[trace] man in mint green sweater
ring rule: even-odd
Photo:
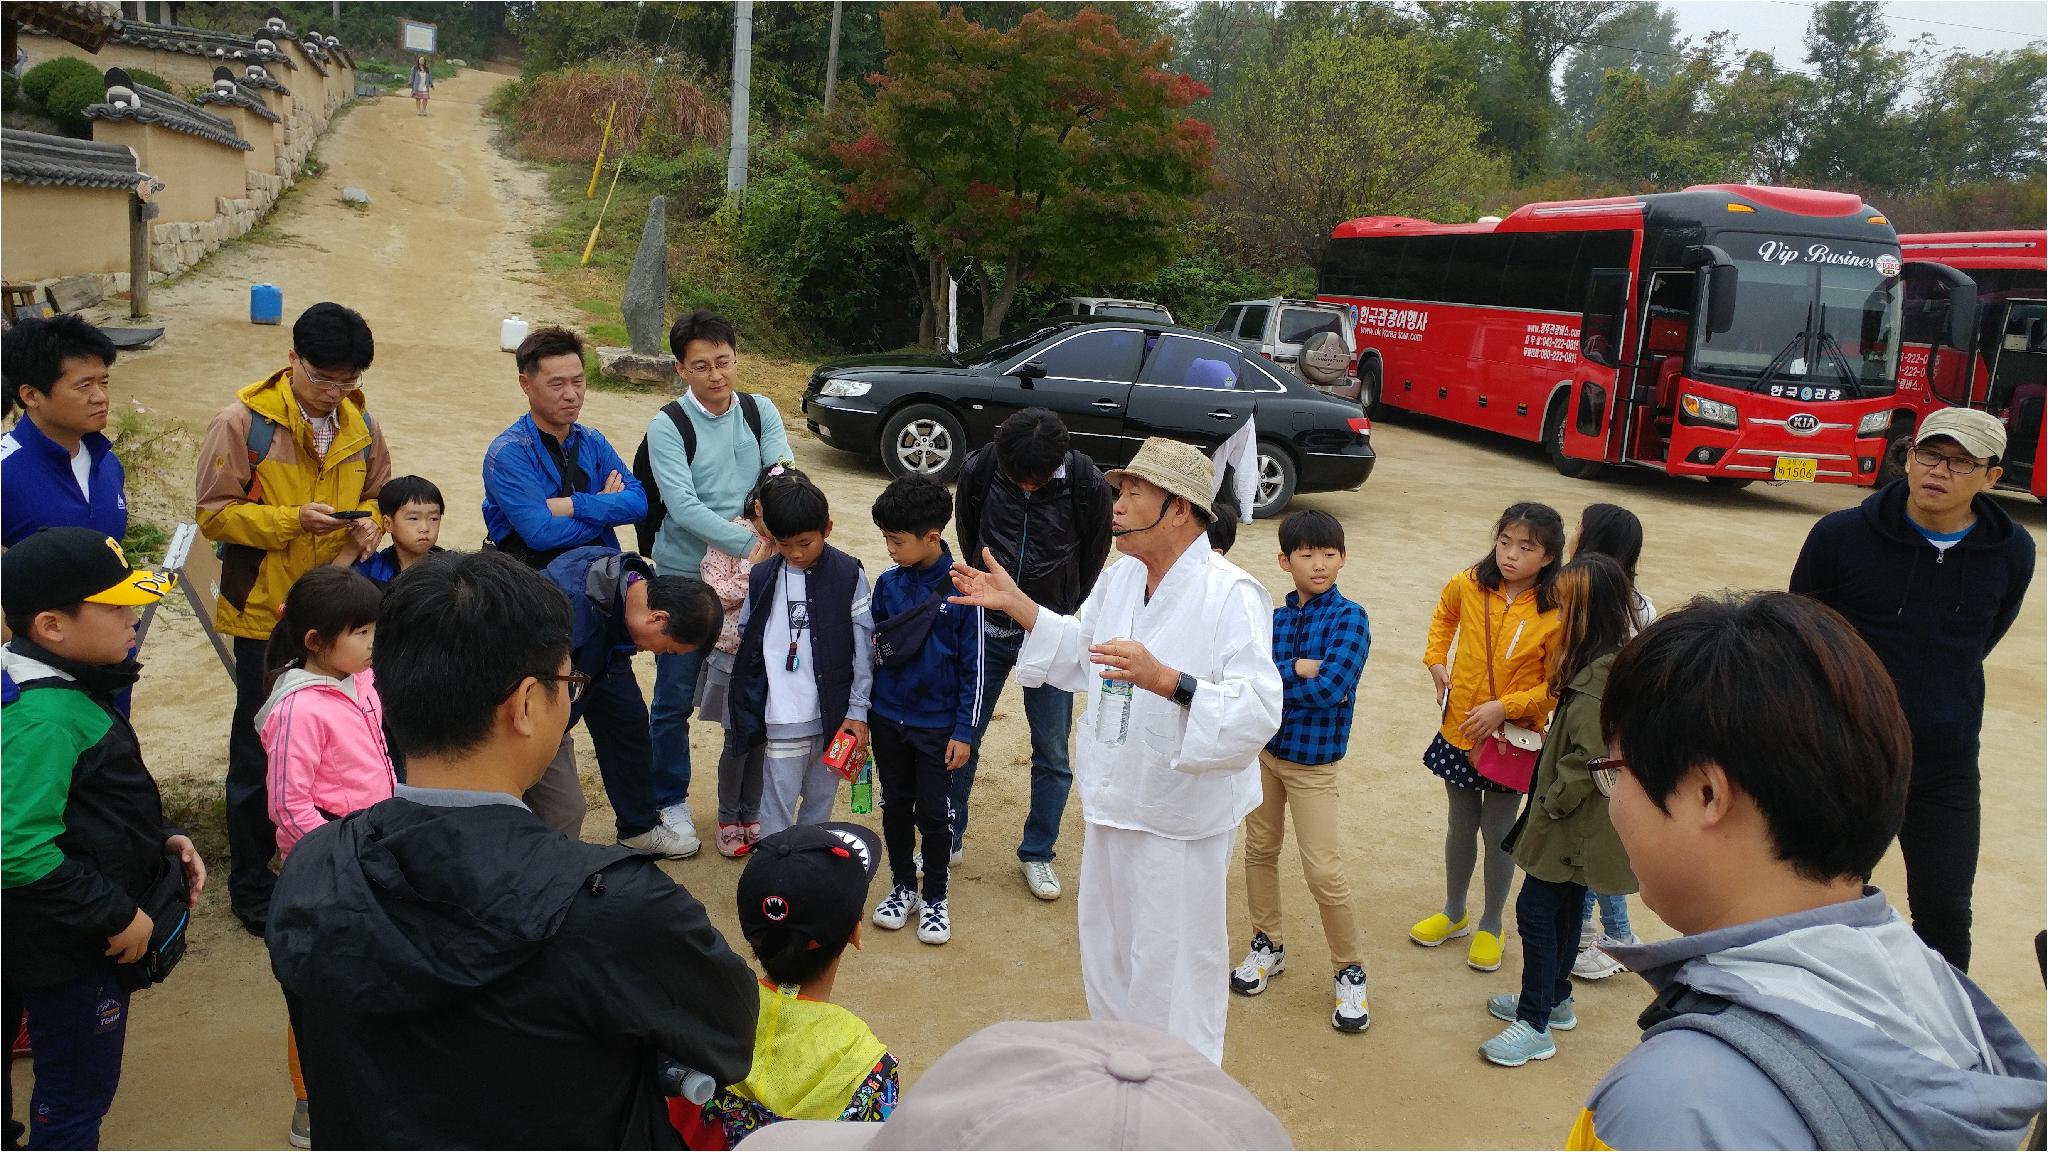
[[[793,460],[783,422],[773,402],[763,397],[738,393],[737,337],[731,324],[719,314],[700,310],[677,320],[670,331],[670,344],[687,391],[652,419],[647,429],[648,457],[665,510],[652,558],[661,574],[698,577],[707,547],[735,556],[750,556],[757,542],[752,530],[738,519],[744,500],[766,467],[780,460]],[[688,724],[704,654],[656,655],[656,683],[650,717],[656,799],[664,823],[694,847],[698,840],[686,799],[691,773]],[[691,428],[687,440],[674,415],[679,411]]]

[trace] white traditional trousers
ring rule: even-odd
[[[1091,1018],[1144,1024],[1177,1036],[1220,1066],[1223,1055],[1230,969],[1226,887],[1234,830],[1191,841],[1086,821],[1077,904],[1081,969]]]

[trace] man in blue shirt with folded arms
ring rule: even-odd
[[[483,513],[489,545],[539,570],[570,549],[595,545],[618,551],[615,527],[637,522],[646,514],[646,496],[630,469],[600,432],[576,423],[586,395],[582,338],[565,328],[549,326],[533,330],[516,351],[520,385],[531,410],[493,440],[485,456]]]

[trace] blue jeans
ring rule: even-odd
[[[1022,861],[1050,861],[1056,857],[1055,846],[1072,782],[1069,747],[1073,718],[1071,693],[1049,686],[1021,689],[1031,745],[1031,796],[1029,810],[1017,854]],[[951,775],[952,840],[956,851],[962,846],[968,821],[968,803],[985,734],[996,703],[1015,666],[1025,636],[1006,636],[984,633],[983,709],[977,723],[975,749],[963,767]]]
[[[1597,903],[1602,933],[1614,939],[1625,940],[1632,935],[1626,895],[1613,895],[1597,893],[1588,888],[1582,904],[1581,921],[1592,921]]]
[[[682,802],[687,798],[691,774],[691,753],[689,739],[689,723],[704,655],[699,651],[676,655],[656,654],[656,680],[649,724],[653,755],[654,802],[657,811]]]
[[[22,1011],[27,1012],[35,1078],[30,1107],[28,1148],[97,1149],[101,1124],[117,1092],[131,995],[115,980],[113,964],[105,963],[62,984],[5,993],[5,1029],[10,1042],[18,1030]],[[7,1102],[11,1122],[11,1090]]]
[[[1585,890],[1581,884],[1547,882],[1525,874],[1516,905],[1517,929],[1522,941],[1524,958],[1517,1017],[1539,1031],[1547,1029],[1553,1008],[1572,996],[1570,975],[1578,950],[1580,911]]]
[[[614,811],[619,839],[631,838],[651,830],[660,819],[659,808],[654,802],[653,767],[648,712],[629,657],[614,653],[604,672],[592,681],[578,700],[583,725],[591,737],[604,786]]]

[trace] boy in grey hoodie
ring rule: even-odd
[[[1602,715],[1610,754],[1589,763],[1650,907],[1685,936],[1609,952],[1660,993],[1641,1019],[1645,1039],[1598,1084],[1567,1140],[1567,1148],[2017,1148],[2044,1103],[2044,1065],[2012,1024],[1970,980],[1925,946],[1868,880],[1901,824],[1912,742],[1891,678],[1839,616],[1799,596],[1769,592],[1748,598],[1702,599],[1652,625],[1616,661]]]

